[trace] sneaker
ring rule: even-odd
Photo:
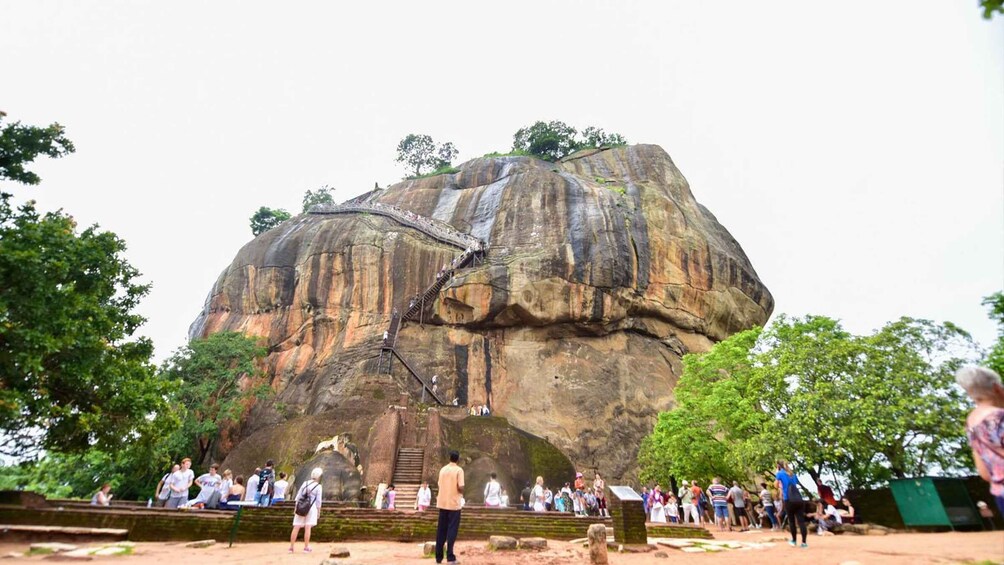
[[[803,543],[799,546],[804,549],[804,548],[808,548],[808,544],[807,543]]]
[[[788,543],[790,546],[794,547],[796,546],[796,542],[794,541],[789,540]]]

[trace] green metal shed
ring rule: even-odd
[[[890,480],[890,488],[906,527],[923,526],[946,526],[952,528],[967,528],[982,529],[983,525],[978,510],[972,501],[963,480],[954,478],[928,477]]]

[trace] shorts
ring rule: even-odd
[[[719,518],[728,519],[728,508],[726,504],[715,504],[714,507],[715,517]]]

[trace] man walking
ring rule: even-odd
[[[461,516],[461,499],[464,487],[464,471],[458,464],[460,454],[456,451],[450,451],[449,456],[450,462],[439,471],[437,505],[439,512],[435,551],[436,564],[443,562],[445,544],[447,563],[458,563],[454,551],[454,545],[458,533]]]
[[[747,531],[749,524],[747,519],[745,490],[739,486],[738,481],[733,481],[733,486],[728,492],[728,496],[731,500],[733,505],[734,513],[741,527],[741,531]]]
[[[168,481],[171,491],[165,507],[175,509],[185,505],[188,501],[189,490],[194,480],[194,472],[190,469],[191,465],[191,458],[183,458],[180,469],[172,474]]]

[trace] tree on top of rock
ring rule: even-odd
[[[420,176],[425,171],[437,171],[449,168],[459,152],[451,142],[447,142],[437,145],[429,135],[409,134],[398,143],[396,162],[403,163],[414,176]]]
[[[603,129],[590,126],[583,130],[580,136],[578,131],[573,127],[560,121],[547,122],[539,121],[530,126],[519,129],[514,135],[513,151],[532,155],[548,161],[556,161],[582,149],[626,144],[627,140],[619,134],[607,134]]]
[[[250,218],[250,226],[254,235],[257,236],[277,226],[283,222],[291,218],[291,214],[287,211],[283,209],[271,209],[262,205]]]
[[[325,185],[315,191],[309,190],[305,191],[302,202],[303,207],[302,210],[306,214],[312,207],[316,205],[335,204],[335,200],[333,192],[335,190],[327,185]]]

